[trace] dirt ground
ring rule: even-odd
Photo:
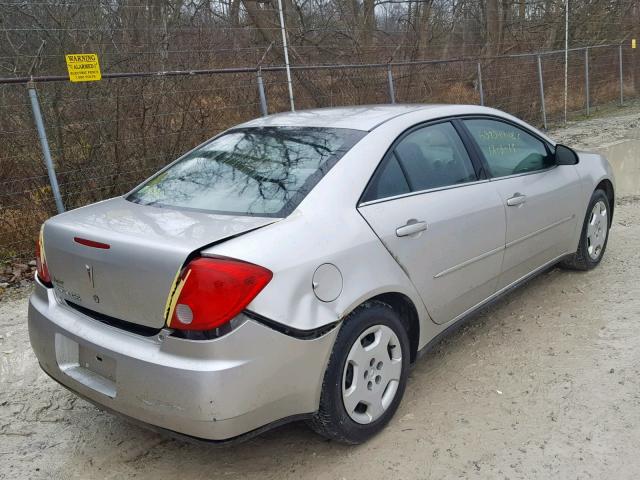
[[[551,269],[485,311],[419,361],[412,371],[403,403],[388,428],[365,445],[350,447],[325,441],[299,424],[282,427],[236,447],[220,449],[180,442],[150,432],[102,412],[58,386],[41,372],[29,347],[26,323],[26,289],[16,290],[0,302],[0,478],[14,479],[121,478],[165,479],[244,478],[278,479],[306,477],[323,479],[432,478],[552,478],[573,479],[636,478],[640,468],[640,223],[640,202],[630,196],[618,203],[607,253],[600,267],[586,274]],[[626,139],[640,138],[640,109],[630,109],[609,117],[589,120],[554,133],[554,137],[583,148],[603,148]]]

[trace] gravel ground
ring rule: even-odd
[[[213,477],[277,479],[306,477],[326,479],[417,478],[636,478],[640,468],[640,324],[637,320],[640,312],[640,202],[630,197],[618,203],[607,253],[601,265],[589,274],[551,269],[489,308],[423,358],[413,368],[404,401],[388,428],[364,446],[348,447],[326,441],[297,424],[277,429],[239,446],[223,449],[179,442],[145,430],[100,411],[64,390],[41,372],[29,347],[26,323],[26,289],[15,289],[0,301],[0,478],[22,479],[113,478],[171,478],[196,479]],[[639,138],[640,110],[627,110],[618,115],[583,122],[554,133],[557,138],[583,148],[603,147],[628,138]]]

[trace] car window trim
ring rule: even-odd
[[[506,124],[522,131],[532,136],[543,144],[548,155],[553,155],[553,146],[545,139],[534,132],[519,124],[508,119],[486,114],[472,114],[468,115],[460,115],[456,117],[461,129],[463,129],[468,137],[469,142],[473,144],[474,151],[477,151],[478,157],[484,166],[488,180],[497,181],[510,178],[541,173],[549,171],[557,167],[555,164],[542,169],[502,176],[496,176],[491,173],[487,159],[479,145],[464,122],[466,120],[472,120],[476,119],[483,120],[490,120]]]
[[[460,133],[454,122],[460,115],[453,115],[448,117],[443,117],[422,122],[411,126],[398,135],[388,148],[371,175],[360,196],[356,205],[358,207],[375,203],[382,201],[397,199],[418,194],[422,194],[430,192],[459,187],[482,182],[488,180],[488,178],[480,178],[478,167],[482,172],[483,166],[475,162],[473,153],[465,139]],[[442,123],[451,123],[463,145],[472,165],[476,179],[468,182],[423,190],[417,191],[413,191],[389,197],[385,197],[378,199],[363,201],[363,198],[373,180],[380,170],[384,168],[388,162],[390,157],[395,155],[395,150],[398,144],[407,136],[417,130],[423,128],[436,125]],[[410,189],[412,185],[404,168],[401,162],[398,161],[406,182]]]
[[[524,172],[508,175],[506,176],[492,177],[488,180],[494,182],[524,176],[545,173],[557,168],[557,164],[543,169],[530,171],[528,172]]]
[[[457,132],[465,147],[470,158],[478,180],[488,179],[489,175],[487,165],[485,165],[483,157],[478,145],[472,138],[470,133],[466,127],[462,123],[459,117],[456,117],[450,120],[454,128]]]
[[[427,194],[447,190],[485,183],[489,183],[492,179],[482,179],[468,182],[432,188],[423,190],[410,192],[393,196],[362,202],[358,204],[357,208],[365,207],[370,205],[392,201],[408,197]]]

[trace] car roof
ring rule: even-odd
[[[338,107],[322,108],[279,113],[256,119],[237,126],[237,128],[254,127],[281,126],[322,127],[339,128],[346,128],[369,131],[384,122],[401,115],[420,110],[440,110],[448,105],[426,104],[395,104],[391,105],[373,105]]]
[[[556,143],[544,133],[520,119],[502,111],[493,108],[476,105],[448,104],[380,104],[370,105],[322,108],[279,113],[255,119],[232,128],[283,126],[312,127],[345,128],[367,131],[371,131],[382,124],[396,118],[414,113],[420,112],[420,122],[428,121],[451,116],[472,115],[488,115],[505,119],[521,125],[553,145]]]

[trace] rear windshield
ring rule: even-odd
[[[366,132],[348,129],[284,127],[266,127],[233,130],[218,137],[189,153],[146,182],[126,198],[140,204],[193,209],[216,213],[282,217],[288,215],[327,172]]]

